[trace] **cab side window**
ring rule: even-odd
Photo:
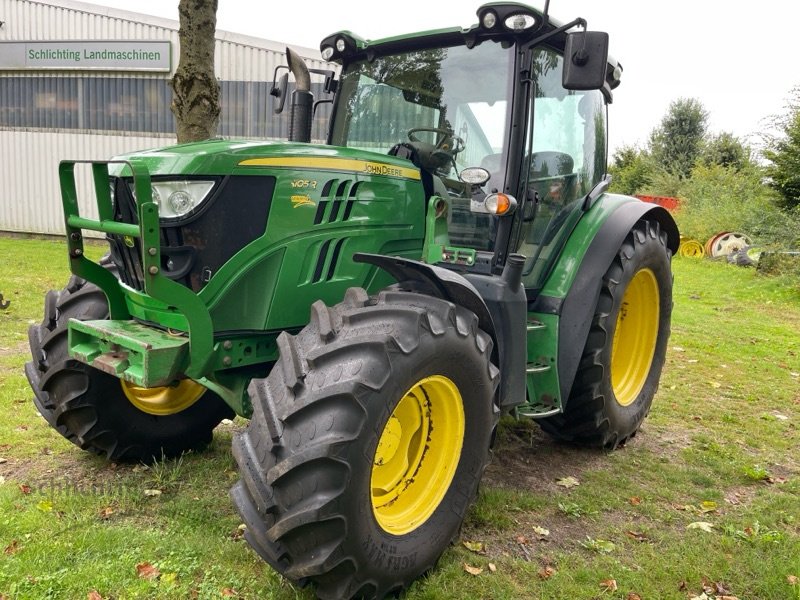
[[[530,288],[538,287],[551,262],[555,259],[574,221],[579,215],[582,198],[605,176],[606,138],[606,114],[604,98],[599,90],[585,91],[566,90],[561,84],[563,57],[551,49],[539,47],[533,51],[532,69],[534,82],[532,111],[524,171],[527,178],[524,191],[529,200],[523,208],[523,217],[516,250],[528,258],[524,271],[525,287]]]

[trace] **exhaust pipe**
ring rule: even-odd
[[[296,88],[292,95],[290,111],[289,141],[303,142],[307,143],[311,141],[311,133],[313,102],[313,95],[310,91],[310,74],[301,56],[294,51],[287,47],[286,51],[288,66],[296,81]]]

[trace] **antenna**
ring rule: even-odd
[[[545,0],[545,2],[543,14],[544,25],[547,25],[549,22],[549,8],[550,0]]]

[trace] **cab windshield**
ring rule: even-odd
[[[495,175],[503,161],[502,154],[505,143],[512,50],[494,42],[485,42],[471,49],[461,46],[419,50],[351,63],[346,68],[341,78],[338,104],[331,136],[332,144],[387,154],[398,143],[409,141],[409,131],[421,129],[411,134],[420,141],[431,145],[444,144],[451,151],[458,169],[468,166],[485,166]],[[438,175],[456,178],[452,164],[442,166]],[[443,132],[449,132],[463,141],[463,149],[459,149]]]

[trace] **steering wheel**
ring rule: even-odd
[[[464,139],[458,136],[452,130],[445,128],[419,127],[408,130],[408,137],[411,142],[422,144],[427,144],[419,139],[415,134],[421,132],[432,132],[439,136],[434,146],[432,153],[442,152],[452,157],[464,150],[466,145]]]

